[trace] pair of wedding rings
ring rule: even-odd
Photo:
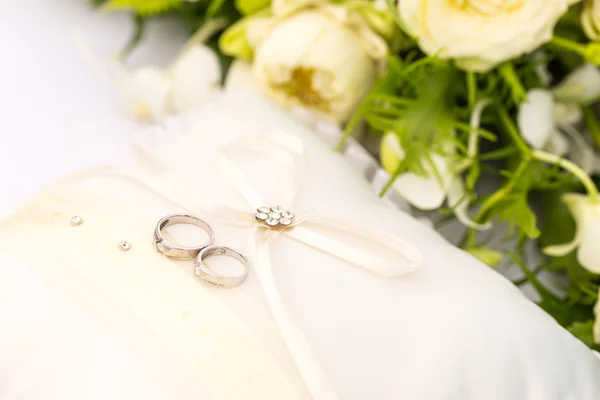
[[[154,242],[157,251],[168,257],[180,259],[194,259],[195,274],[206,283],[223,288],[231,288],[239,285],[246,279],[249,269],[249,262],[247,258],[238,251],[228,247],[213,245],[214,239],[214,233],[209,224],[194,216],[183,214],[171,214],[160,219],[154,231]],[[163,234],[163,229],[174,224],[189,224],[197,226],[204,230],[209,236],[208,241],[198,246],[183,246],[172,242],[165,238]],[[207,259],[216,256],[226,256],[231,257],[240,262],[243,267],[242,273],[238,275],[225,275],[217,273],[206,264]]]

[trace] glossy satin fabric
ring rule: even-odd
[[[78,284],[58,287],[64,294],[69,287],[75,291],[74,303],[85,305],[86,295],[99,292],[100,305],[114,304],[114,308],[140,324],[145,337],[155,337],[164,351],[183,364],[207,394],[216,398],[312,398],[310,392],[270,310],[258,273],[263,263],[252,269],[246,282],[235,290],[219,290],[202,284],[194,275],[191,263],[170,261],[154,252],[151,237],[155,222],[165,214],[195,209],[200,204],[221,204],[248,217],[253,211],[231,182],[223,179],[220,169],[220,150],[240,140],[269,132],[285,132],[298,137],[306,147],[305,178],[291,211],[368,227],[410,243],[423,255],[422,267],[398,278],[380,277],[280,232],[268,245],[272,276],[287,315],[294,319],[336,397],[351,400],[413,398],[428,400],[513,400],[562,400],[569,399],[594,400],[600,396],[600,364],[593,354],[497,273],[443,240],[440,236],[405,213],[387,208],[340,156],[326,147],[308,130],[262,99],[240,93],[225,95],[179,125],[167,125],[165,133],[172,145],[160,147],[160,168],[167,165],[169,174],[177,178],[176,184],[165,174],[159,180],[186,205],[167,200],[168,192],[159,194],[134,180],[102,173],[50,196],[44,193],[0,224],[2,250],[22,259],[36,275],[47,271],[55,286],[62,283],[58,267],[82,281],[94,282],[97,290],[89,292]],[[267,206],[279,204],[290,171],[262,157],[236,153],[235,161]],[[214,227],[217,243],[232,246],[248,255],[257,247],[248,238],[258,228],[235,225],[201,209],[197,213]],[[308,228],[339,243],[355,244],[356,240],[376,256],[387,252],[383,247],[374,248],[358,238],[310,225],[308,218],[295,229]],[[70,255],[60,238],[71,238],[83,247],[85,254]],[[129,337],[119,324],[106,323],[122,341]],[[196,336],[196,327],[208,330],[207,349]],[[67,223],[73,214],[83,216],[85,224],[73,228]],[[115,244],[124,238],[133,244],[132,250],[122,253]],[[138,164],[125,167],[129,172],[148,174],[149,169]],[[114,313],[104,311],[93,318],[103,321]],[[200,319],[190,324],[185,317],[189,311]],[[152,285],[141,285],[147,273]],[[186,187],[179,192],[179,180]]]

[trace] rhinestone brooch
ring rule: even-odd
[[[254,215],[257,220],[262,221],[266,225],[270,227],[276,227],[280,225],[285,227],[291,225],[295,216],[290,212],[285,210],[278,206],[272,207],[262,207],[258,208],[256,214]]]

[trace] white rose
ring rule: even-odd
[[[600,1],[596,0],[585,0],[584,3],[583,11],[581,15],[581,20],[582,26],[585,32],[589,39],[596,41],[600,40]]]
[[[305,107],[328,119],[338,122],[346,122],[363,96],[369,91],[376,80],[378,65],[385,57],[387,52],[387,45],[384,40],[369,29],[367,23],[360,14],[341,6],[323,5],[275,16],[249,25],[247,35],[254,48],[253,73],[260,85],[270,97],[287,107]]]
[[[552,39],[554,25],[571,4],[577,1],[569,0],[400,0],[398,8],[404,25],[416,39],[424,52],[430,55],[436,55],[445,59],[455,59],[459,67],[468,70],[480,72],[486,71],[500,63],[532,51]]]

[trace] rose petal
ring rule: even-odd
[[[549,139],[546,146],[551,153],[562,156],[568,152],[570,148],[570,144],[567,138],[558,130],[554,130]]]
[[[575,216],[578,227],[581,231],[579,249],[577,253],[577,258],[580,264],[591,272],[600,273],[600,244],[600,204],[591,202],[591,200],[585,199],[588,201],[582,202],[577,205],[580,209],[579,213],[575,214]]]
[[[170,70],[172,82],[171,84],[170,111],[176,114],[184,112],[202,103],[211,97],[218,89],[221,78],[221,71],[219,62],[215,53],[209,47],[202,45],[196,45],[187,51],[176,60]]]
[[[436,154],[430,155],[436,170],[430,165],[424,166],[429,176],[420,176],[410,172],[404,173],[397,177],[394,183],[393,188],[399,195],[412,205],[420,209],[427,210],[437,209],[442,205],[445,199],[447,190],[453,178],[448,159]],[[405,154],[395,133],[389,133],[384,136],[381,145],[381,161],[384,169],[390,173],[394,173]]]
[[[252,73],[252,69],[251,64],[243,60],[237,59],[232,62],[232,63],[228,71],[225,84],[225,90],[247,90],[257,92],[261,90],[257,82]]]
[[[412,205],[423,210],[433,210],[438,208],[443,204],[446,194],[446,190],[441,186],[439,182],[434,176],[426,177],[418,176],[412,173],[406,173],[399,176],[396,180],[394,187],[400,195],[408,201]]]
[[[167,100],[170,87],[170,81],[162,70],[152,67],[144,67],[130,74],[129,73],[122,75],[118,85],[123,96],[123,106],[128,113],[140,119],[150,121],[156,121],[166,116],[167,112]]]
[[[435,167],[435,172],[433,167],[428,165],[425,168],[429,175],[425,177],[417,175],[411,172],[402,174],[397,178],[394,186],[398,193],[412,205],[423,210],[431,210],[439,208],[443,203],[445,199],[447,191],[453,176],[450,170],[449,160],[434,153],[431,157]]]
[[[569,158],[581,167],[587,174],[593,173],[596,167],[595,151],[593,146],[587,142],[581,132],[579,132],[573,125],[566,125],[562,126],[563,131],[568,134],[572,140],[572,144],[570,151]]]
[[[554,131],[554,101],[551,92],[541,89],[533,89],[528,92],[527,99],[520,106],[517,117],[519,128],[524,139],[535,148],[543,148]]]
[[[586,63],[581,66],[570,73],[553,91],[555,98],[560,101],[570,103],[585,103],[599,96],[600,94],[600,70],[593,64]]]
[[[565,124],[569,124],[573,125],[578,123],[582,119],[583,115],[581,108],[579,105],[571,103],[555,102],[554,109],[554,121],[560,125]]]
[[[325,117],[338,122],[346,121],[362,98],[370,89],[376,78],[376,64],[366,51],[360,36],[353,30],[334,19],[320,8],[311,8],[293,14],[277,25],[264,39],[256,50],[253,67],[253,72],[261,86],[269,96],[287,108],[295,106],[303,106],[314,110]]]

